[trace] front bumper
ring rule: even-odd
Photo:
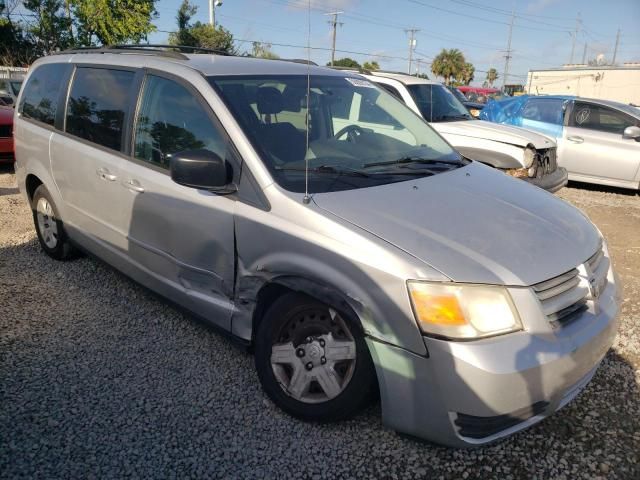
[[[612,343],[616,333],[619,302],[615,282],[611,282],[601,296],[597,311],[592,307],[577,320],[557,333],[526,331],[470,342],[454,342],[430,338],[424,339],[428,352],[428,357],[420,356],[398,347],[371,339],[367,340],[376,367],[380,388],[384,424],[397,431],[453,447],[470,447],[498,440],[534,424],[557,411],[573,399],[590,380]]]
[[[566,169],[562,167],[557,167],[556,170],[548,174],[538,178],[523,178],[523,180],[553,193],[567,185],[568,179],[568,173]]]

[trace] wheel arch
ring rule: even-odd
[[[45,183],[36,175],[30,172],[26,177],[25,182],[25,186],[27,195],[30,202],[33,200],[33,196],[36,190],[39,186]]]
[[[362,306],[359,302],[333,287],[315,279],[292,275],[283,275],[271,279],[262,286],[257,293],[255,306],[253,310],[251,322],[252,327],[251,342],[253,343],[258,326],[270,306],[279,298],[288,293],[295,292],[302,293],[334,308],[342,313],[350,316],[361,333],[365,332],[362,321],[357,312],[362,310]]]

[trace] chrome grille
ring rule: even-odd
[[[609,260],[605,255],[601,245],[596,253],[583,264],[563,274],[532,286],[535,293],[542,306],[544,314],[554,327],[562,327],[576,319],[589,307],[589,301],[593,302],[606,287],[607,283],[607,275],[609,268]]]
[[[537,156],[538,160],[539,168],[543,174],[548,174],[554,172],[557,168],[557,157],[556,159],[557,152],[556,147],[545,149],[541,149],[537,150]]]

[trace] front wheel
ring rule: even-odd
[[[275,404],[291,415],[305,420],[318,421],[336,421],[351,416],[359,411],[370,397],[375,385],[375,371],[362,333],[351,317],[305,295],[291,292],[276,300],[266,313],[256,332],[255,363],[262,387]]]

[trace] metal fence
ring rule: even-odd
[[[28,69],[23,67],[12,67],[0,66],[0,79],[15,79],[19,80],[24,78],[26,74]]]

